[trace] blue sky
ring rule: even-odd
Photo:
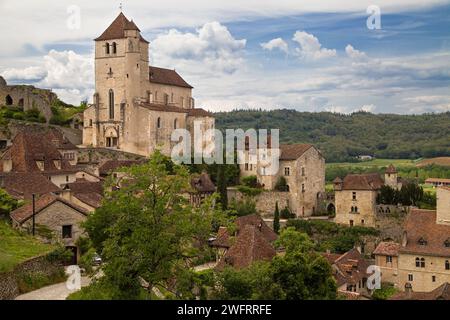
[[[182,0],[151,1],[124,1],[124,13],[135,21],[150,42],[151,64],[176,69],[194,88],[197,105],[213,111],[230,110],[236,108],[290,108],[302,111],[328,111],[346,113],[362,110],[378,113],[410,113],[441,112],[450,111],[450,2],[445,0],[431,0],[425,5],[419,0],[378,1],[381,12],[381,30],[369,30],[366,25],[367,16],[366,10],[372,1],[306,1],[301,4],[292,0],[267,1],[261,0],[193,1],[188,9]],[[0,73],[10,83],[32,83],[40,87],[51,88],[66,101],[76,103],[84,99],[90,100],[94,91],[92,39],[100,34],[118,14],[118,1],[86,1],[72,2],[61,0],[56,4],[50,0],[32,1],[0,0],[0,11],[5,19],[0,20],[1,30],[11,30],[0,34],[0,41],[10,45],[0,47]],[[73,12],[72,3],[79,9],[80,25],[75,28],[68,28],[67,21]]]

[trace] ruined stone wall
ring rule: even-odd
[[[38,109],[48,122],[52,116],[51,105],[57,98],[56,94],[55,94],[49,90],[36,88],[36,87],[28,85],[7,85],[3,78],[0,76],[0,105],[22,108],[25,111],[33,109]]]

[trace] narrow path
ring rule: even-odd
[[[14,299],[16,300],[66,300],[67,296],[75,291],[67,289],[66,282],[62,282],[64,283],[60,283],[44,287],[39,289],[19,296]],[[81,285],[82,287],[86,286],[90,283],[90,279],[87,277],[81,277]]]

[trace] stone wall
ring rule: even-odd
[[[278,202],[279,210],[281,210],[286,207],[290,208],[290,196],[289,192],[269,191],[263,191],[258,195],[252,198],[256,203],[256,209],[259,214],[263,217],[273,217],[275,209],[276,202]],[[238,201],[243,199],[244,195],[235,188],[228,188],[228,198],[229,202],[235,199]]]
[[[33,109],[38,109],[48,122],[52,116],[51,105],[57,98],[56,94],[55,94],[49,90],[36,88],[36,87],[28,85],[7,85],[6,81],[0,76],[0,105],[19,107],[25,111]]]
[[[13,271],[0,273],[0,300],[11,300],[21,294],[19,287],[19,281],[20,277],[26,274],[33,273],[40,273],[49,276],[56,272],[58,272],[61,267],[61,265],[57,263],[53,263],[48,260],[46,256],[37,256],[39,257],[32,258],[16,266]]]

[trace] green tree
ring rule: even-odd
[[[189,176],[185,167],[173,165],[173,174],[169,174],[164,156],[156,151],[146,164],[122,169],[125,175],[120,182],[110,180],[109,187],[112,191],[106,193],[102,207],[89,217],[85,224],[85,228],[97,250],[102,256],[105,263],[102,268],[105,275],[104,279],[108,284],[101,287],[115,288],[118,290],[110,290],[114,299],[138,298],[141,293],[141,279],[148,283],[148,293],[157,285],[173,291],[174,296],[182,298],[183,294],[168,286],[169,280],[185,280],[193,259],[207,252],[207,241],[214,222],[225,223],[222,214],[214,209],[212,205],[213,199],[208,199],[199,207],[192,207],[182,194],[189,186]]]
[[[278,206],[278,202],[276,202],[274,216],[273,225],[273,229],[278,235],[280,228],[280,214]]]
[[[228,208],[228,204],[227,185],[227,181],[225,173],[226,167],[225,169],[225,165],[218,165],[217,168],[217,187],[219,195],[219,199],[218,200],[221,205],[222,205],[222,209],[225,210]]]
[[[9,214],[12,211],[16,209],[19,205],[18,201],[11,197],[4,189],[0,189],[0,216]]]

